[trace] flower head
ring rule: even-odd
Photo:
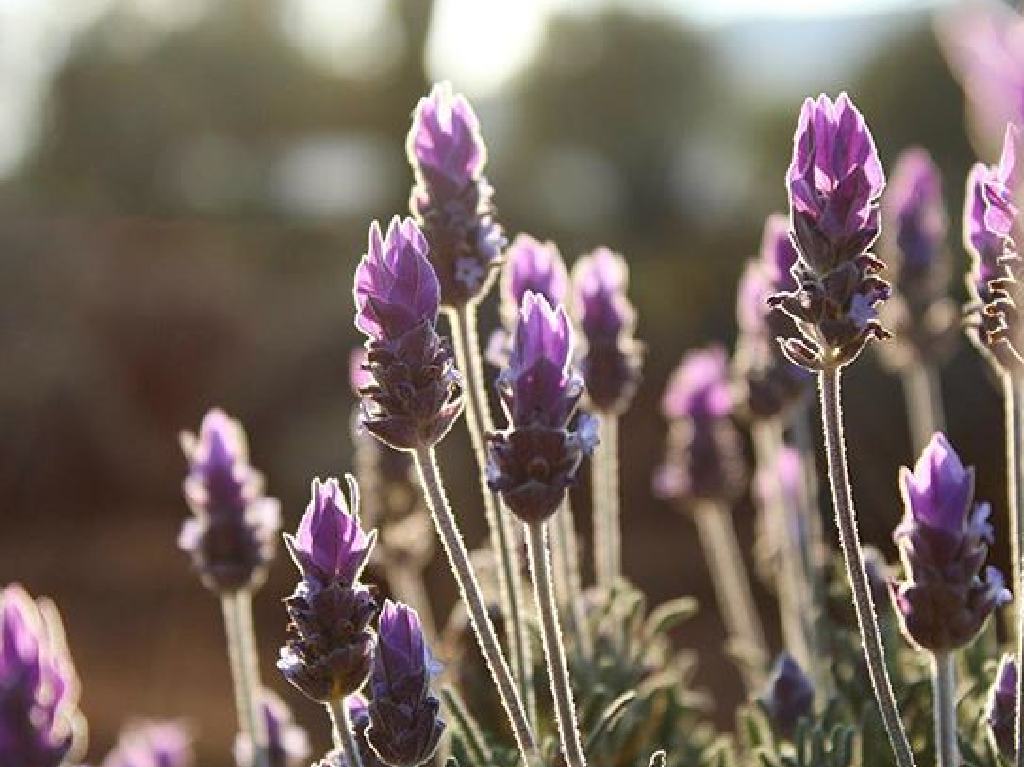
[[[379,222],[375,221],[370,225],[368,249],[360,261],[355,273],[354,294],[356,309],[355,326],[370,338],[379,341],[396,339],[424,322],[433,323],[437,318],[439,303],[439,282],[427,257],[428,251],[427,242],[416,223],[408,217],[403,222],[395,215],[389,224],[386,235],[382,239]]]
[[[280,507],[277,501],[263,494],[263,476],[249,464],[245,434],[240,424],[218,409],[212,409],[204,416],[198,436],[185,432],[181,438],[182,447],[189,464],[189,471],[184,483],[184,495],[195,517],[183,523],[178,542],[179,547],[191,555],[194,566],[207,587],[216,591],[227,591],[261,584],[276,551],[276,536],[280,526]]]
[[[439,83],[418,103],[407,142],[407,153],[416,177],[410,200],[410,209],[419,222],[430,245],[430,257],[439,279],[441,304],[450,307],[462,306],[483,296],[491,284],[506,240],[500,227],[494,219],[493,191],[482,174],[486,153],[478,120],[467,100],[461,95],[453,95],[450,83]]]
[[[260,706],[267,732],[267,767],[299,767],[307,762],[310,751],[309,740],[306,731],[294,723],[291,711],[279,697],[269,690],[263,689],[260,693]],[[253,762],[253,752],[251,739],[246,735],[240,734],[236,739],[234,753],[236,763],[242,767],[252,766]]]
[[[404,604],[386,600],[378,621],[379,647],[375,657],[371,678],[372,701],[369,706],[369,727],[365,735],[371,747],[381,760],[392,767],[414,767],[427,761],[434,753],[446,725],[438,718],[439,702],[430,692],[430,680],[438,670],[424,639],[421,624],[416,611]]]
[[[668,419],[684,418],[699,419],[719,418],[730,414],[733,402],[729,386],[727,359],[724,347],[716,345],[688,352],[673,372],[662,399],[662,413]]]
[[[926,150],[914,147],[904,151],[897,160],[883,205],[887,223],[894,233],[894,243],[901,257],[900,271],[919,272],[933,266],[942,252],[947,223],[942,197],[941,177],[937,168]]]
[[[998,749],[1007,760],[1013,761],[1016,752],[1015,735],[1017,679],[1017,666],[1012,654],[1007,653],[1002,657],[997,672],[995,681],[991,689],[985,713],[985,719],[992,737]]]
[[[771,723],[780,734],[787,737],[792,735],[800,719],[811,715],[815,692],[813,684],[798,663],[788,653],[782,652],[776,660],[764,690],[759,699]]]
[[[916,646],[934,651],[952,650],[964,646],[975,637],[992,611],[1011,600],[1001,575],[992,566],[982,570],[993,535],[988,504],[973,504],[974,471],[965,467],[943,434],[937,432],[923,452],[912,473],[906,468],[901,470],[900,481],[906,512],[903,520],[893,534],[901,553],[907,580],[893,584],[894,600],[904,633]]]
[[[369,557],[376,535],[376,531],[366,534],[361,527],[358,519],[359,501],[358,486],[350,474],[347,479],[351,501],[351,511],[337,480],[331,477],[324,482],[315,479],[312,486],[312,497],[301,520],[295,536],[285,535],[290,549],[305,577],[313,578],[325,583],[334,580],[354,583]]]
[[[18,585],[9,585],[0,592],[0,763],[8,767],[57,767],[75,756],[84,721],[78,709],[78,681],[64,641],[64,633],[56,608],[47,600],[35,601]]]
[[[121,733],[115,746],[102,763],[102,767],[191,767],[196,763],[192,747],[193,739],[188,729],[180,723],[172,721],[147,721],[132,724]]]
[[[505,253],[505,263],[501,284],[502,311],[506,325],[514,326],[523,297],[527,291],[542,295],[553,305],[564,303],[568,292],[568,273],[563,259],[556,245],[552,241],[541,242],[526,234],[519,234]]]

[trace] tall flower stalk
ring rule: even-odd
[[[544,296],[527,291],[523,297],[508,363],[497,380],[502,406],[509,423],[508,429],[489,435],[487,476],[490,487],[501,494],[509,509],[525,524],[536,605],[540,618],[542,639],[563,756],[570,767],[585,767],[585,758],[570,684],[551,571],[551,560],[546,523],[562,505],[568,488],[575,480],[583,458],[592,452],[597,441],[597,422],[590,414],[575,414],[583,391],[583,379],[572,369],[572,330],[563,306],[553,309]]]
[[[512,727],[517,746],[529,766],[539,762],[536,741],[520,695],[499,644],[463,540],[445,495],[433,448],[445,436],[463,409],[463,382],[446,341],[436,331],[440,300],[440,282],[429,259],[427,241],[414,221],[393,219],[384,238],[376,221],[370,227],[368,250],[356,268],[354,290],[357,328],[366,335],[368,383],[361,389],[361,422],[367,430],[392,448],[412,453],[426,501],[462,597],[469,612],[471,625]]]
[[[602,246],[579,259],[573,267],[573,308],[583,344],[580,367],[585,382],[588,407],[601,416],[602,438],[595,452],[592,470],[592,489],[595,566],[597,585],[609,589],[622,574],[619,472],[619,418],[629,407],[639,382],[642,346],[633,338],[636,324],[636,311],[627,298],[628,268],[624,257]]]
[[[506,620],[508,644],[520,693],[530,712],[534,709],[527,626],[523,617],[520,570],[515,554],[517,538],[505,514],[501,514],[499,499],[487,490],[484,477],[486,462],[485,435],[493,429],[477,332],[477,306],[492,286],[506,240],[494,214],[493,191],[482,171],[487,157],[478,119],[468,101],[462,95],[453,95],[450,83],[440,83],[417,104],[407,142],[407,154],[416,178],[411,192],[410,208],[429,244],[429,257],[439,283],[439,300],[449,319],[457,366],[464,380],[466,421],[482,487],[484,507],[492,545],[498,561],[503,614]]]
[[[185,497],[195,517],[184,522],[179,538],[179,546],[190,555],[204,585],[220,597],[235,695],[240,734],[253,742],[253,767],[267,767],[267,734],[259,700],[261,687],[252,614],[252,595],[262,584],[275,553],[276,536],[280,526],[280,509],[277,501],[263,495],[263,476],[249,464],[246,437],[241,425],[215,408],[205,415],[198,435],[182,433],[181,443],[190,467],[183,486]]]
[[[877,305],[889,295],[889,285],[876,275],[885,265],[868,252],[880,232],[878,199],[884,185],[884,173],[865,120],[844,93],[834,102],[825,95],[804,101],[794,139],[794,154],[786,178],[790,201],[791,236],[800,256],[793,270],[797,290],[775,295],[769,300],[796,320],[799,334],[780,339],[782,348],[791,361],[817,373],[832,497],[838,532],[868,670],[879,711],[899,767],[912,767],[914,758],[886,668],[884,648],[865,567],[849,481],[843,427],[839,371],[856,358],[870,339],[889,337],[877,317]]]

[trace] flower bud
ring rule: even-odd
[[[767,681],[766,688],[758,700],[763,707],[772,725],[777,732],[785,737],[791,737],[800,719],[811,715],[813,706],[815,690],[812,682],[799,665],[788,653],[784,652],[778,656]]]
[[[1016,720],[1017,666],[1012,654],[1006,653],[1001,659],[994,684],[991,689],[985,713],[985,719],[991,736],[1001,754],[1010,762],[1014,760],[1016,752],[1015,730]]]
[[[267,735],[267,767],[298,767],[305,764],[310,752],[309,742],[307,732],[294,723],[291,711],[280,698],[269,690],[263,689],[260,694],[260,709],[265,723]],[[251,738],[241,733],[236,739],[234,750],[235,762],[241,767],[251,767],[253,763],[253,751]]]
[[[155,721],[134,723],[121,733],[115,746],[102,763],[102,767],[193,767],[195,760],[192,744],[193,738],[188,729],[180,723],[169,721],[164,722]]]

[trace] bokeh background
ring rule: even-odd
[[[488,171],[505,228],[557,240],[568,260],[601,243],[626,254],[648,354],[644,384],[622,430],[625,571],[657,602],[683,593],[698,596],[703,612],[679,632],[679,642],[702,653],[698,684],[716,690],[718,722],[728,725],[740,682],[722,652],[723,631],[691,523],[651,497],[650,480],[664,434],[656,406],[664,380],[684,349],[735,337],[733,288],[745,257],[756,251],[765,214],[786,207],[782,181],[799,103],[805,95],[847,89],[865,113],[886,164],[912,142],[930,149],[944,173],[953,234],[959,231],[963,178],[976,155],[992,160],[992,146],[967,138],[963,97],[937,42],[937,29],[954,4],[911,0],[673,0],[625,2],[412,0],[0,0],[0,583],[16,580],[59,601],[82,682],[95,762],[130,716],[183,716],[195,724],[203,766],[227,766],[234,721],[217,601],[201,588],[174,542],[182,519],[180,429],[195,428],[206,407],[219,403],[248,426],[254,457],[293,527],[306,503],[309,479],[350,469],[348,357],[357,339],[351,320],[350,278],[371,220],[406,210],[410,173],[402,150],[412,108],[433,80],[450,79],[477,107],[490,151]],[[900,385],[868,353],[847,376],[848,439],[863,536],[893,555],[888,536],[899,514],[896,467],[911,460]],[[965,342],[943,373],[951,436],[979,472],[980,495],[1003,507],[1001,405],[985,368]],[[279,682],[272,665],[285,628],[281,599],[292,587],[292,567],[282,557],[256,601],[265,677],[286,697],[320,749],[327,745],[323,713]],[[456,509],[473,543],[484,533],[468,442],[458,429],[440,448]],[[442,616],[453,601],[451,578],[437,563],[427,584]],[[758,584],[769,632],[779,644],[773,604]],[[587,491],[576,498],[581,534],[589,535]],[[743,503],[736,518],[750,549],[751,511]],[[965,260],[956,233],[950,240],[962,273]],[[494,323],[493,295],[484,309],[484,326]],[[1004,538],[995,553],[1006,564]]]

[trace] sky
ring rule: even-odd
[[[471,97],[486,97],[502,87],[533,55],[541,41],[547,17],[554,12],[586,12],[616,3],[634,10],[668,11],[710,27],[763,18],[805,18],[906,11],[948,4],[953,0],[631,0],[437,0],[436,16],[431,31],[427,57],[428,72],[434,80],[449,79]],[[0,178],[11,173],[30,144],[39,119],[42,94],[74,33],[110,7],[116,0],[0,0]],[[387,66],[380,53],[401,40],[387,40],[388,25],[381,25],[387,6],[382,0],[281,0],[288,26],[298,42],[340,69],[357,68],[364,75],[372,74],[375,66]],[[205,0],[124,0],[166,26],[186,22]]]

